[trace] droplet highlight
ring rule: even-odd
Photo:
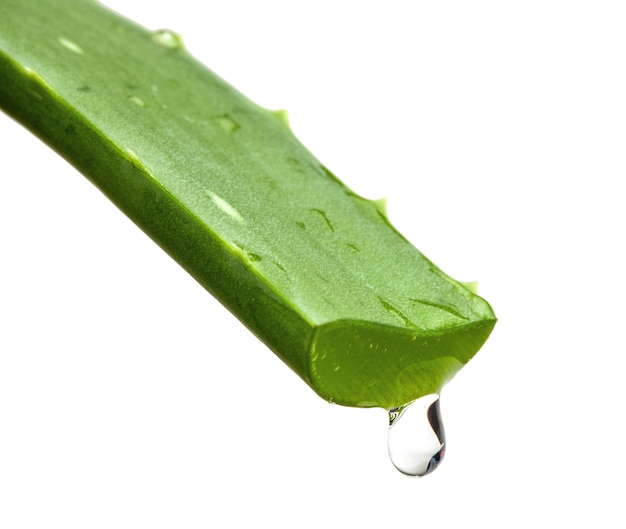
[[[144,108],[146,105],[144,100],[137,96],[133,95],[128,97],[129,100],[134,103],[138,106]]]
[[[439,405],[439,394],[428,394],[411,403],[388,410],[389,416],[388,449],[390,458],[394,466],[401,472],[410,476],[424,476],[434,471],[442,461],[445,453],[445,435]]]
[[[207,193],[215,205],[224,213],[235,220],[243,223],[243,218],[237,210],[229,203],[221,197],[211,191],[207,191]]]
[[[240,125],[228,114],[226,113],[222,115],[213,116],[213,120],[224,130],[228,132],[234,132],[240,129]]]
[[[178,34],[170,30],[166,29],[160,29],[153,32],[152,37],[153,41],[162,46],[168,49],[173,50],[179,49],[184,47],[183,41],[182,37]]]
[[[58,42],[64,47],[70,51],[74,52],[74,53],[82,55],[83,51],[81,47],[72,41],[63,37],[59,37]]]

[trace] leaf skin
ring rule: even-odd
[[[367,200],[350,190],[304,148],[290,130],[283,112],[271,112],[254,104],[190,56],[178,36],[168,31],[149,32],[91,0],[5,0],[0,8],[0,107],[49,144],[86,176],[325,399],[348,406],[392,408],[438,390],[479,350],[497,321],[488,303],[438,269],[393,228],[379,202]]]

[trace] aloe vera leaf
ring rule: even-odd
[[[91,0],[5,0],[0,8],[0,107],[49,144],[84,174],[326,400],[349,406],[391,408],[438,391],[480,349],[497,321],[489,304],[463,285],[444,274],[393,228],[379,202],[366,200],[345,186],[294,137],[282,113],[260,108],[198,62],[185,49],[180,38],[169,31],[150,32]]]

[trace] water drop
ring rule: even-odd
[[[229,203],[221,197],[216,194],[212,192],[207,190],[207,193],[210,197],[213,202],[222,212],[226,214],[230,217],[242,223],[244,220],[240,213]]]
[[[443,459],[445,451],[445,435],[439,407],[439,394],[429,394],[418,399],[412,403],[388,410],[389,416],[388,451],[393,464],[400,472],[412,476],[423,476],[435,470]]]
[[[137,96],[133,95],[131,96],[129,96],[128,99],[140,107],[145,107],[146,105],[144,101],[144,100]]]
[[[237,131],[241,126],[228,114],[226,113],[222,115],[213,116],[213,120],[223,129],[226,131],[231,132]]]
[[[182,37],[178,34],[170,30],[166,29],[159,29],[161,30],[154,31],[152,35],[152,39],[157,43],[162,46],[168,49],[175,50],[183,47],[183,41]]]
[[[59,43],[67,49],[77,54],[83,54],[83,52],[82,48],[72,41],[63,37],[58,37],[58,39]]]

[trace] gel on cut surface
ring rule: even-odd
[[[496,322],[491,306],[465,286],[444,274],[393,228],[379,202],[367,200],[345,186],[298,141],[289,128],[283,114],[259,107],[194,59],[184,48],[181,37],[169,30],[148,31],[91,0],[4,0],[0,9],[0,107],[43,139],[95,183],[101,190],[325,399],[348,406],[392,408],[436,392],[480,349]]]

